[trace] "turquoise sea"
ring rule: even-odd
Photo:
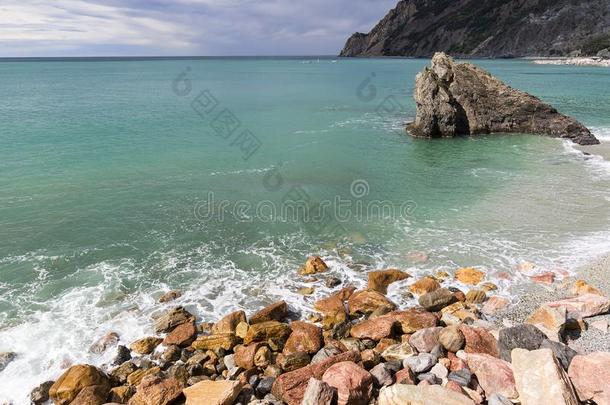
[[[323,284],[316,284],[316,294],[305,298],[295,293],[303,284],[295,272],[310,254],[321,254],[331,265],[333,275],[360,286],[371,268],[398,267],[416,275],[474,265],[486,271],[506,295],[524,277],[514,272],[520,261],[534,262],[540,270],[569,271],[610,249],[610,164],[597,156],[585,156],[564,141],[529,135],[495,135],[430,141],[409,138],[402,126],[416,114],[412,94],[415,76],[429,61],[406,59],[342,59],[307,57],[303,58],[241,58],[0,60],[0,351],[15,351],[19,356],[0,373],[0,399],[25,404],[28,392],[42,381],[56,377],[66,365],[79,362],[106,363],[112,354],[96,355],[86,352],[91,342],[110,331],[118,331],[124,344],[151,332],[150,316],[164,307],[155,300],[168,289],[181,289],[184,294],[179,301],[208,322],[237,307],[250,312],[278,298],[286,298],[294,309],[306,311],[314,299],[330,292]],[[533,93],[586,125],[603,140],[610,140],[610,71],[604,68],[538,65],[524,60],[478,60],[474,62],[515,87]],[[425,264],[411,261],[411,252],[425,252],[430,258]],[[500,271],[515,275],[511,282],[494,278]],[[399,286],[389,293],[402,303]]]

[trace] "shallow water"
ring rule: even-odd
[[[413,77],[428,61],[399,59],[331,60],[234,58],[189,60],[71,61],[1,62],[0,70],[2,124],[0,138],[0,351],[17,351],[20,356],[1,373],[0,398],[23,404],[31,387],[58,374],[62,363],[87,361],[101,365],[112,353],[99,357],[85,353],[91,342],[111,329],[119,332],[126,343],[150,331],[149,315],[162,307],[155,300],[163,290],[178,288],[186,292],[180,301],[207,321],[237,307],[251,311],[282,296],[296,309],[307,310],[309,303],[330,290],[318,285],[314,297],[303,298],[295,292],[301,285],[294,272],[309,254],[322,254],[338,277],[361,286],[369,269],[393,266],[417,275],[469,265],[480,267],[492,276],[503,271],[511,273],[521,260],[533,261],[543,269],[571,269],[590,258],[610,250],[610,168],[605,160],[584,156],[563,141],[528,135],[499,135],[432,141],[411,139],[404,133],[403,124],[414,116]],[[583,122],[603,138],[610,138],[610,69],[536,65],[526,61],[485,61],[474,61],[516,87],[533,93]],[[424,250],[431,259],[423,265],[409,262],[408,253]],[[310,215],[288,213],[289,199],[297,199]],[[389,291],[393,299],[403,302],[398,284]],[[220,125],[219,113],[240,127]],[[379,206],[387,208],[392,215],[380,215]],[[498,281],[504,293],[509,284]],[[321,202],[325,213],[317,216]]]

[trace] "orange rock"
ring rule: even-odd
[[[555,308],[543,305],[528,317],[524,322],[526,324],[530,324],[535,326],[543,332],[550,340],[557,341],[561,341],[561,335],[566,325],[567,319],[567,312],[565,308],[559,307]]]
[[[234,359],[237,366],[247,370],[257,367],[263,369],[270,365],[271,357],[271,352],[265,343],[260,342],[258,343],[254,343],[250,345],[241,345],[236,347]]]
[[[190,345],[195,338],[197,334],[197,330],[193,322],[187,322],[178,326],[167,335],[163,341],[163,344],[167,346],[172,345],[182,346],[186,346]]]
[[[156,337],[146,337],[133,342],[130,346],[131,350],[139,354],[148,354],[152,353],[155,349],[163,340],[163,339]]]
[[[336,324],[343,322],[347,319],[347,311],[344,302],[352,295],[355,290],[355,287],[347,287],[334,294],[327,298],[319,300],[314,303],[314,308],[324,315],[323,324],[325,329],[329,329]]]
[[[68,404],[74,400],[81,390],[87,387],[98,386],[105,387],[106,393],[111,389],[110,381],[104,373],[95,367],[90,365],[76,365],[71,367],[61,375],[53,385],[49,388],[49,397],[56,405],[64,405]]]
[[[394,331],[400,324],[393,316],[387,316],[387,314],[382,316],[368,319],[358,323],[352,327],[350,333],[352,337],[363,339],[370,339],[378,341],[384,338],[391,337]]]
[[[278,321],[282,321],[288,314],[288,308],[286,302],[282,300],[274,303],[264,308],[251,316],[250,320],[250,324],[254,324],[273,320]],[[237,326],[238,322],[235,326]]]
[[[302,321],[295,321],[290,324],[292,331],[283,349],[283,353],[288,354],[298,352],[305,352],[311,354],[317,353],[322,347],[323,340],[322,331],[318,326]]]
[[[157,376],[151,376],[144,378],[137,388],[136,393],[128,402],[129,405],[148,405],[152,404],[159,405],[168,405],[182,395],[183,386],[182,382],[175,378],[164,378]]]
[[[392,302],[384,295],[376,291],[370,290],[362,290],[354,293],[348,298],[348,306],[350,315],[359,314],[368,314],[381,309],[389,309],[390,311],[396,309],[396,305]]]
[[[238,310],[227,315],[214,324],[212,328],[212,334],[225,333],[235,333],[237,325],[242,322],[247,322],[247,320],[245,312],[241,310]]]
[[[267,341],[270,340],[284,343],[288,338],[291,333],[291,327],[287,324],[274,321],[265,321],[267,322],[258,323],[253,325],[249,328],[245,338],[244,339],[244,344],[249,344],[253,342]]]
[[[376,291],[386,295],[387,289],[390,284],[410,277],[408,273],[395,269],[389,269],[387,270],[382,270],[372,271],[368,273],[368,289]]]
[[[201,381],[183,390],[186,400],[186,405],[198,405],[202,404],[209,405],[229,405],[233,404],[243,386],[241,382],[237,381],[221,380],[216,381]]]
[[[482,281],[485,275],[485,273],[472,267],[464,267],[466,268],[461,268],[456,271],[455,277],[461,282],[465,284],[472,285],[476,285]]]
[[[463,324],[459,328],[465,339],[465,352],[470,353],[484,353],[495,357],[499,357],[498,342],[491,333],[484,329],[471,327]]]
[[[593,294],[603,296],[603,292],[602,294],[601,291],[587,283],[586,281],[582,280],[577,280],[574,284],[572,288],[572,292],[576,295]]]
[[[418,295],[422,295],[436,290],[440,288],[440,284],[434,278],[430,277],[424,277],[409,286],[409,290],[413,293]]]
[[[231,350],[238,343],[238,339],[234,334],[228,333],[218,334],[203,336],[199,336],[191,345],[193,348],[201,350],[210,350],[217,351],[221,348],[225,350]]]
[[[316,274],[328,270],[327,264],[323,261],[321,257],[317,256],[310,256],[307,260],[304,266],[299,270],[299,274],[303,275],[307,275]]]

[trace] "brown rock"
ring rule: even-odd
[[[381,360],[381,358],[380,354],[376,351],[372,349],[366,349],[361,352],[361,358],[362,364],[365,369],[369,370],[379,364]]]
[[[336,395],[335,389],[324,382],[311,377],[305,391],[303,400],[301,405],[332,405],[334,399]]]
[[[127,383],[127,377],[138,369],[137,366],[130,361],[127,361],[122,364],[111,371],[110,374],[113,380],[121,384]]]
[[[338,396],[338,405],[367,405],[371,398],[373,386],[373,379],[370,373],[360,367],[353,362],[349,361],[337,363],[329,367],[323,375],[322,381],[332,387],[336,388]]]
[[[288,354],[298,352],[305,352],[311,354],[318,352],[322,348],[323,342],[322,330],[315,325],[301,321],[295,321],[290,324],[292,331],[283,349],[283,353]]]
[[[298,294],[306,296],[312,295],[315,291],[316,290],[312,287],[302,287],[297,290],[297,292]]]
[[[361,360],[360,356],[358,352],[346,352],[328,358],[320,362],[312,364],[294,371],[283,374],[276,379],[273,385],[272,394],[277,398],[285,402],[289,405],[299,405],[303,399],[306,388],[310,378],[321,379],[325,371],[334,364],[344,361],[350,361],[357,362]]]
[[[307,353],[303,352],[296,352],[289,354],[284,354],[282,353],[277,356],[276,364],[282,368],[286,372],[293,371],[306,366],[310,363],[310,357]]]
[[[161,376],[161,371],[159,367],[154,367],[146,369],[138,369],[127,376],[127,380],[126,381],[128,385],[132,386],[136,386],[140,384],[146,377],[153,376]]]
[[[274,303],[266,307],[252,315],[250,319],[250,324],[255,324],[268,321],[281,321],[288,316],[288,307],[285,301],[282,300]]]
[[[229,333],[235,334],[236,332],[237,325],[243,322],[247,322],[245,311],[239,310],[231,313],[227,315],[217,322],[212,328],[212,334]]]
[[[511,354],[513,371],[520,402],[524,405],[555,404],[568,405],[577,405],[578,401],[575,393],[564,371],[550,349],[542,349],[531,351],[523,349],[517,348],[512,350]]]
[[[487,133],[531,133],[572,140],[582,145],[598,144],[599,142],[586,127],[574,119],[559,113],[556,109],[531,95],[512,88],[485,71],[469,63],[456,63],[444,53],[438,52],[433,56],[431,66],[417,75],[414,96],[417,106],[416,120],[407,126],[408,133],[416,137],[449,137]]]
[[[463,334],[460,330],[458,326],[450,326],[443,328],[438,337],[440,343],[447,351],[455,353],[463,348],[465,343],[465,339]]]
[[[324,299],[319,300],[314,303],[314,308],[324,315],[323,322],[324,329],[330,329],[335,325],[339,324],[346,321],[348,316],[344,303],[351,295],[356,288],[348,287]]]
[[[484,314],[489,315],[494,315],[501,311],[505,310],[509,305],[511,301],[506,298],[497,296],[493,296],[488,300],[486,301],[481,310]]]
[[[200,350],[209,350],[218,351],[219,349],[230,350],[238,344],[238,340],[236,336],[230,333],[222,333],[224,334],[219,334],[204,336],[200,336],[190,345],[194,348]]]
[[[152,353],[155,349],[163,340],[163,339],[156,337],[145,337],[147,338],[140,339],[134,342],[130,345],[130,349],[138,354],[148,354]]]
[[[193,322],[187,322],[178,326],[167,335],[163,341],[163,344],[167,346],[172,345],[182,346],[186,346],[190,345],[195,338],[197,334],[197,330]]]
[[[395,380],[397,384],[416,385],[417,381],[417,379],[415,375],[412,370],[408,367],[406,367],[396,372],[395,376]]]
[[[440,289],[440,284],[434,278],[430,277],[425,277],[418,280],[414,283],[409,286],[409,290],[414,294],[421,295]]]
[[[610,380],[610,353],[606,352],[596,352],[585,355],[579,355],[575,356],[570,364],[568,374],[581,401],[593,401],[597,404],[610,404],[610,387],[608,383]]]
[[[132,386],[125,385],[123,386],[115,387],[111,389],[108,398],[110,402],[123,404],[128,402],[131,397],[135,394],[135,388]]]
[[[299,270],[299,274],[303,275],[307,275],[316,274],[328,270],[328,267],[321,257],[317,256],[310,256],[307,260],[304,266]]]
[[[159,303],[164,303],[172,301],[180,297],[181,297],[182,294],[180,290],[172,290],[163,294],[158,300]]]
[[[378,341],[384,338],[391,337],[394,331],[400,324],[393,316],[384,315],[376,318],[368,319],[358,323],[352,327],[350,333],[352,337],[362,339],[370,339]]]
[[[368,290],[362,290],[354,293],[348,298],[348,306],[350,315],[361,314],[369,314],[381,308],[386,308],[392,310],[396,309],[396,304],[395,304],[382,294],[376,291]]]
[[[249,328],[249,324],[246,322],[241,322],[236,326],[235,331],[236,336],[242,339],[247,335],[247,332]]]
[[[259,323],[251,325],[244,339],[244,344],[249,344],[253,342],[256,342],[272,340],[278,342],[285,343],[292,331],[290,325],[274,321],[267,321]]]
[[[182,395],[182,391],[184,387],[182,382],[174,378],[163,378],[159,376],[147,376],[138,386],[135,395],[132,396],[128,403],[130,405],[166,405],[170,404]]]
[[[468,303],[477,304],[484,302],[486,298],[486,294],[485,291],[481,290],[474,289],[469,291],[466,295],[466,300],[464,300]]]
[[[234,359],[237,366],[247,370],[256,367],[263,369],[267,367],[271,362],[271,352],[265,343],[260,342],[258,343],[254,343],[250,345],[240,345],[235,348],[235,355]]]
[[[97,386],[104,387],[107,394],[111,386],[109,378],[101,371],[94,366],[86,365],[75,365],[66,370],[49,389],[49,398],[57,405],[63,405],[68,404],[75,399],[81,390],[87,387]]]
[[[378,292],[382,294],[387,294],[387,289],[390,284],[410,277],[408,273],[395,269],[389,269],[387,270],[382,270],[372,271],[368,273],[368,283],[367,288]]]
[[[97,385],[95,386],[89,386],[84,388],[80,391],[76,397],[70,404],[73,405],[101,405],[105,404],[108,396],[109,391],[108,386],[103,386]]]
[[[476,285],[480,283],[483,279],[485,275],[482,271],[476,269],[471,267],[464,267],[466,268],[461,268],[457,270],[456,275],[455,274],[456,279],[465,284],[470,285]]]
[[[483,389],[487,397],[494,393],[498,393],[509,399],[517,399],[518,393],[516,389],[514,376],[510,363],[495,357],[485,354],[469,354],[467,358],[467,364],[471,371],[475,374],[480,385]]]
[[[420,296],[418,301],[420,305],[424,308],[429,311],[435,312],[440,310],[456,301],[457,299],[454,293],[447,289],[443,288],[440,288],[428,293],[426,293]]]
[[[403,311],[396,311],[388,313],[386,316],[398,321],[403,334],[411,334],[421,329],[437,326],[438,320],[435,314],[426,311],[415,309],[410,309]]]
[[[159,316],[154,322],[155,333],[166,333],[170,332],[177,326],[185,322],[194,321],[195,317],[190,313],[183,308],[184,307],[180,307],[173,308]]]
[[[461,325],[460,330],[464,336],[465,340],[465,351],[468,353],[484,353],[495,357],[499,357],[499,353],[497,341],[488,331],[482,328],[475,328],[465,325]]]

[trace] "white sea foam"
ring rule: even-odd
[[[220,171],[212,172],[209,174],[210,176],[229,175],[256,174],[259,173],[265,173],[269,171],[274,169],[273,165],[268,167],[237,170],[225,171]]]

